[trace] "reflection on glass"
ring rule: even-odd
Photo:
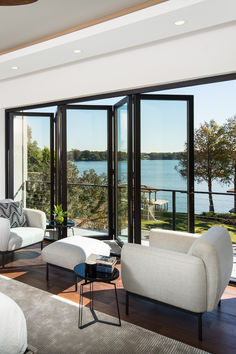
[[[79,227],[96,230],[106,234],[108,230],[108,197],[107,174],[107,111],[99,110],[89,110],[89,108],[85,110],[76,109],[67,111],[67,208],[69,216]]]
[[[50,147],[50,119],[46,117],[33,117],[15,116],[13,121],[14,129],[14,194],[14,199],[23,201],[25,207],[43,210],[49,219],[50,215]]]
[[[119,239],[123,242],[127,242],[128,238],[128,186],[128,159],[127,136],[127,104],[125,104],[119,107],[118,107],[116,112],[117,116],[117,178],[118,182],[117,195],[117,234]]]
[[[185,101],[142,100],[141,103],[141,212],[142,218],[141,222],[142,232],[142,244],[148,243],[150,229],[155,228],[172,229],[175,222],[177,230],[187,231],[187,193],[174,192],[177,190],[187,191],[187,179],[181,176],[179,172],[179,158],[186,148],[187,132],[187,105]],[[177,210],[173,216],[173,209]]]

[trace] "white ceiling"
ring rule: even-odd
[[[0,52],[4,52],[13,48],[57,34],[75,27],[83,25],[92,22],[109,15],[114,14],[122,10],[131,8],[138,5],[152,3],[155,1],[135,0],[49,0],[37,0],[39,1],[29,5],[19,6],[4,6],[0,7]]]
[[[108,21],[53,39],[22,49],[6,54],[0,55],[0,80],[7,79],[37,71],[46,69],[102,55],[162,40],[167,40],[174,37],[186,35],[199,30],[208,30],[212,27],[226,25],[236,20],[236,0],[169,0],[169,1]],[[41,23],[45,26],[50,22],[54,22],[54,15],[50,18],[39,19]],[[185,19],[185,24],[182,26],[175,26],[174,21]],[[109,0],[109,2],[118,3],[127,3],[131,4],[131,1],[123,1]],[[82,8],[87,8],[87,2],[91,4],[92,0],[85,0]],[[67,3],[70,1],[52,0],[49,1],[54,3],[57,2]],[[105,4],[107,0],[94,0],[93,3],[98,2]],[[73,49],[80,49],[81,53],[75,54]],[[11,66],[17,66],[19,70],[12,70]],[[16,32],[18,22],[17,20],[14,27]],[[176,53],[176,57],[172,61],[176,60],[178,53]],[[49,0],[39,0],[44,2]],[[1,34],[0,41],[3,38]]]

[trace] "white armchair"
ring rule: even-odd
[[[150,232],[150,247],[134,244],[127,244],[123,246],[121,256],[121,271],[123,284],[126,291],[126,312],[128,315],[129,298],[129,294],[134,294],[149,298],[184,310],[198,315],[199,322],[199,339],[202,340],[202,314],[207,311],[212,311],[216,308],[225,289],[230,279],[233,261],[232,242],[228,231],[222,227],[213,227],[205,233],[201,235],[155,229]]]
[[[2,254],[2,267],[6,266],[5,265],[5,255],[14,251],[37,243],[41,243],[41,250],[43,246],[43,242],[46,226],[46,216],[44,212],[37,210],[25,208],[24,213],[26,217],[27,223],[27,227],[20,227],[10,228],[10,223],[8,219],[0,217],[0,254]]]

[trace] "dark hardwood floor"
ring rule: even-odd
[[[125,292],[123,288],[121,279],[116,280],[118,291],[118,296],[122,320],[124,320],[158,333],[172,338],[213,353],[231,354],[236,353],[236,287],[232,286],[228,286],[222,297],[221,307],[217,309],[213,312],[204,314],[203,319],[203,340],[201,343],[197,338],[197,319],[189,314],[158,304],[138,298],[130,297],[130,312],[129,316],[125,316]],[[74,289],[73,278],[73,273],[56,268],[50,269],[50,282],[47,284],[45,276],[46,267],[41,257],[40,245],[36,245],[16,252],[13,260],[8,256],[5,270],[0,268],[0,274],[1,274],[38,288],[63,297],[78,303],[79,298]],[[97,282],[94,286],[94,309],[111,315],[117,317],[113,287]],[[85,304],[89,306],[89,293],[85,293]]]

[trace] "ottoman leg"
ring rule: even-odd
[[[50,264],[46,263],[46,277],[47,283],[49,280],[49,265]]]

